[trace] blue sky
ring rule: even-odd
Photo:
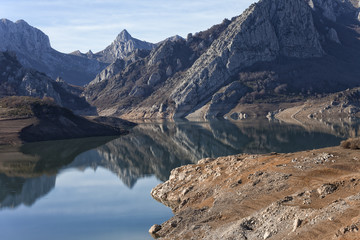
[[[0,0],[0,18],[6,18],[13,21],[22,19],[46,33],[50,39],[52,47],[61,52],[70,52],[76,50],[86,51],[90,49],[94,52],[100,51],[112,42],[120,31],[126,28],[133,37],[151,42],[158,42],[166,38],[177,34],[186,37],[187,33],[193,33],[207,29],[213,25],[219,23],[225,18],[230,18],[241,14],[254,0],[136,0],[20,0]]]

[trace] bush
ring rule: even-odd
[[[341,142],[340,146],[346,149],[360,149],[360,138],[350,138]]]

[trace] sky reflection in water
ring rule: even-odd
[[[98,138],[30,144],[17,149],[0,149],[0,239],[9,240],[86,239],[90,240],[105,239],[152,239],[147,231],[152,224],[161,223],[172,216],[170,209],[153,200],[150,195],[151,189],[162,181],[166,181],[172,169],[185,164],[195,163],[201,158],[243,153],[289,152],[336,145],[344,138],[357,135],[358,125],[325,126],[315,129],[277,123],[259,122],[232,123],[227,121],[215,121],[208,123],[184,123],[142,124],[135,128],[131,134],[116,139],[108,138]]]
[[[35,203],[31,208],[22,205],[16,209],[3,209],[0,216],[1,239],[15,240],[20,239],[96,239],[152,239],[147,232],[152,223],[164,221],[171,216],[171,211],[152,199],[149,191],[160,182],[154,177],[149,177],[139,180],[131,190],[121,182],[116,176],[105,169],[99,167],[95,173],[92,169],[88,169],[83,172],[73,169],[67,170],[58,175],[56,181],[56,187],[48,194]]]

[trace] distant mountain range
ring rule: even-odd
[[[154,44],[135,39],[125,30],[120,33],[111,45],[97,53],[83,53],[76,51],[70,54],[60,53],[51,48],[48,38],[45,34],[22,21],[14,23],[4,19],[0,23],[0,50],[10,50],[16,52],[19,61],[24,65],[44,72],[54,78],[60,75],[66,82],[81,85],[86,85],[83,94],[88,102],[96,107],[99,114],[119,116],[127,118],[177,118],[181,117],[212,118],[238,113],[244,104],[262,103],[271,104],[275,107],[280,103],[289,102],[304,101],[309,98],[360,86],[360,22],[359,0],[260,0],[238,16],[195,34],[189,34],[186,39],[176,36]]]
[[[54,79],[60,77],[68,83],[81,86],[88,83],[109,64],[119,58],[123,58],[136,49],[142,49],[149,50],[153,49],[156,45],[133,38],[126,30],[123,30],[111,44],[104,50],[94,54],[90,51],[86,54],[76,51],[70,54],[61,53],[53,49],[50,44],[49,37],[38,29],[31,26],[23,20],[16,21],[15,23],[6,19],[0,19],[0,51],[12,51],[16,53],[18,59],[23,66],[35,69],[46,74]]]

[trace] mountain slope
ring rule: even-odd
[[[190,67],[198,57],[202,55],[211,44],[232,21],[224,20],[223,23],[214,26],[210,29],[194,35],[189,34],[187,40],[180,38],[168,39],[163,42],[149,54],[145,57],[140,58],[135,62],[125,67],[123,66],[117,68],[121,71],[116,71],[101,79],[101,81],[97,78],[86,87],[84,94],[87,100],[98,106],[100,112],[104,111],[108,114],[119,114],[129,110],[124,108],[117,108],[125,105],[131,108],[150,96],[157,90],[162,89],[167,80],[172,77],[178,72],[182,72]],[[105,69],[106,72],[111,72],[113,69]]]
[[[95,110],[86,102],[84,98],[80,97],[79,98],[80,90],[67,84],[59,79],[55,81],[44,74],[31,69],[24,68],[16,59],[15,53],[5,52],[0,52],[0,97],[13,96],[29,96],[42,98],[47,97],[53,98],[55,102],[61,106],[66,107],[74,111],[83,113],[94,114]]]
[[[359,11],[354,6],[354,2],[335,0],[282,0],[278,1],[262,0],[251,6],[240,16],[195,35],[189,34],[186,40],[179,40],[174,42],[166,41],[151,52],[149,56],[126,67],[115,75],[110,75],[99,83],[93,84],[85,89],[85,98],[100,109],[100,114],[108,115],[112,114],[130,118],[175,118],[195,115],[208,118],[222,116],[241,103],[252,103],[260,101],[274,103],[281,101],[297,101],[319,93],[335,92],[360,85],[360,45],[359,40],[360,26],[356,18]],[[335,18],[329,17],[330,12]]]
[[[84,85],[94,78],[96,74],[100,72],[107,64],[98,61],[94,59],[90,59],[68,54],[61,53],[51,48],[48,36],[39,30],[31,26],[21,19],[15,23],[6,19],[0,19],[0,51],[12,51],[16,53],[20,63],[27,67],[35,69],[48,75],[53,78],[62,77],[66,82],[77,85]]]
[[[105,124],[99,123],[76,115],[68,109],[59,106],[51,99],[43,99],[21,96],[12,96],[6,97],[0,99],[0,118],[1,132],[0,145],[16,144],[28,142],[32,142],[56,140],[76,138],[82,138],[100,136],[117,136],[128,132],[122,129]]]

